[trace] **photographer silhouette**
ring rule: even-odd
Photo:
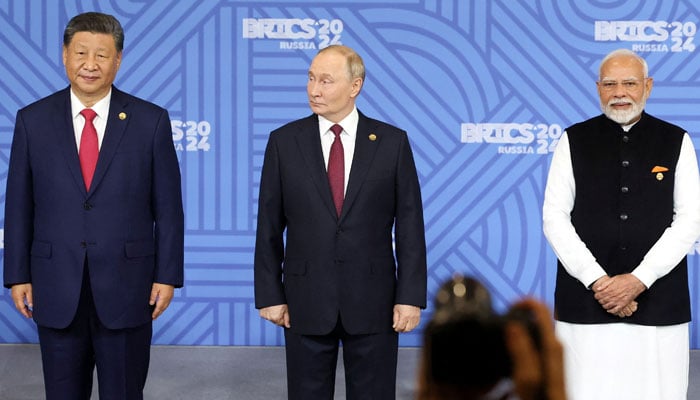
[[[562,347],[555,335],[549,310],[546,305],[533,299],[525,299],[514,304],[505,315],[500,315],[493,311],[489,291],[479,281],[470,277],[456,276],[441,286],[434,300],[435,312],[424,332],[424,343],[418,388],[418,400],[449,400],[453,399],[470,400],[565,400]]]

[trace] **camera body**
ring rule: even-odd
[[[425,331],[426,349],[429,353],[429,366],[433,380],[442,384],[477,387],[494,385],[502,379],[511,377],[513,368],[505,338],[505,325],[512,321],[520,322],[528,331],[536,347],[539,347],[539,336],[532,315],[524,309],[512,309],[506,314],[500,315],[493,310],[490,295],[487,288],[474,278],[457,276],[442,285],[435,298],[435,312]]]

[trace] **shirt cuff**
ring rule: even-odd
[[[580,279],[582,283],[586,288],[590,289],[593,283],[602,277],[608,275],[601,267],[596,264],[596,268],[591,268],[584,273],[582,275]]]
[[[637,267],[631,274],[641,281],[647,289],[651,287],[655,282],[658,278],[654,272],[641,268]]]

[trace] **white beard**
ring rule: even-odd
[[[601,102],[601,107],[605,115],[610,119],[622,125],[627,125],[640,116],[645,106],[646,101],[646,97],[644,98],[638,103],[626,97],[625,98],[612,100],[606,105]],[[622,102],[631,104],[630,108],[626,110],[617,110],[611,105]]]

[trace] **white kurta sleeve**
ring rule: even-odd
[[[658,279],[670,272],[687,254],[700,234],[700,180],[696,155],[692,141],[686,132],[683,141],[674,177],[673,210],[674,214],[672,223],[647,253],[641,263],[632,273],[645,284],[648,288]]]
[[[598,263],[593,255],[579,236],[571,222],[571,214],[574,204],[576,190],[567,132],[564,132],[554,152],[545,190],[543,209],[543,231],[554,252],[568,273],[581,282],[584,286],[588,287],[599,278],[606,275],[605,271]]]

